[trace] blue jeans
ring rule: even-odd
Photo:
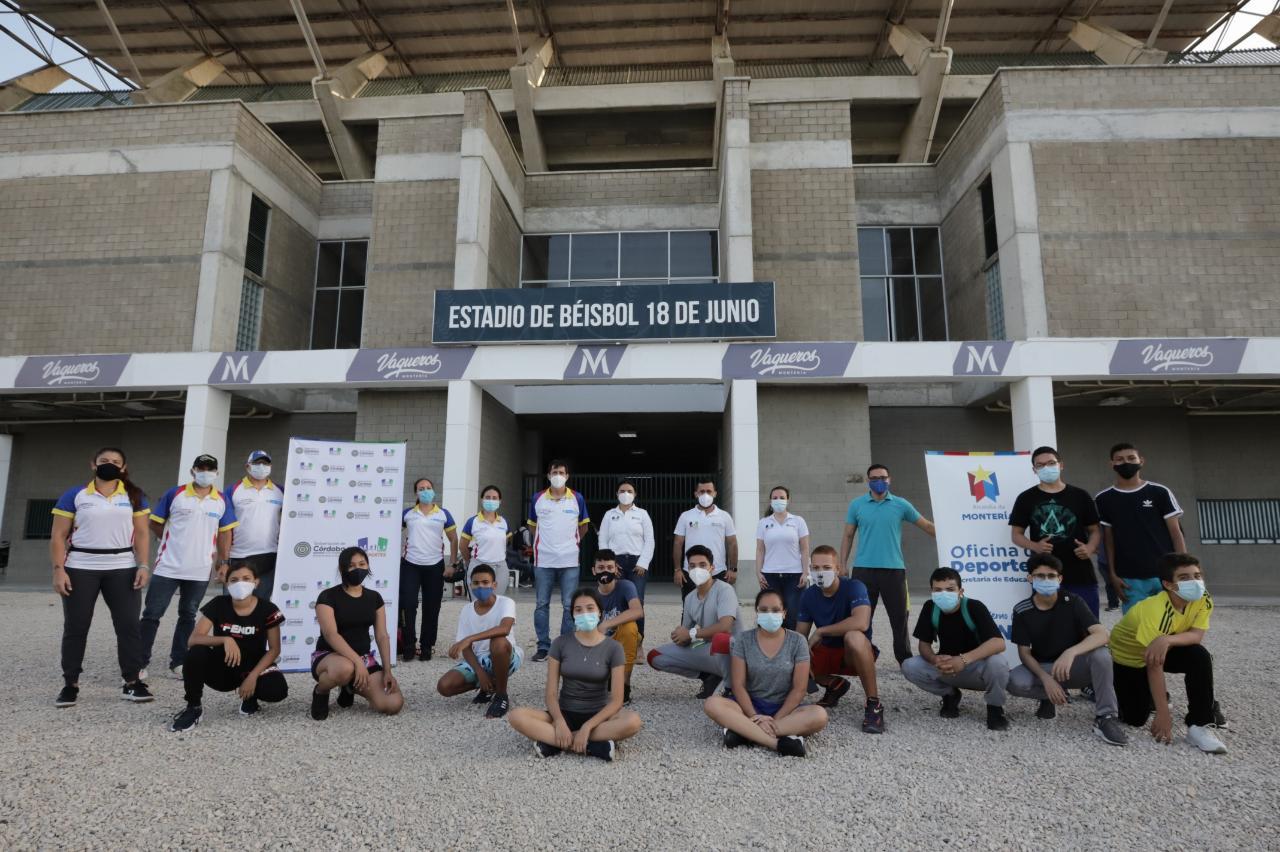
[[[147,589],[140,625],[142,649],[142,669],[149,667],[154,642],[160,621],[166,612],[175,593],[180,593],[178,615],[171,644],[169,668],[179,666],[184,662],[187,650],[187,642],[195,626],[199,607],[208,587],[208,580],[181,580],[160,576],[152,576]]]
[[[648,575],[648,570],[643,574],[636,574],[634,569],[638,561],[638,556],[630,554],[620,554],[615,558],[620,569],[622,579],[629,580],[635,585],[638,597],[643,606],[645,596],[645,588]],[[643,616],[637,623],[638,630],[642,637],[645,635],[645,622]]]
[[[784,628],[791,630],[795,629],[802,590],[799,584],[801,573],[764,572],[763,576],[768,586],[782,596],[785,609]]]
[[[551,643],[549,631],[549,608],[553,586],[558,583],[563,610],[560,635],[572,632],[574,628],[571,616],[571,599],[579,581],[579,569],[577,565],[557,568],[538,566],[534,568],[536,604],[534,621],[538,650],[549,650]]]

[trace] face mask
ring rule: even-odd
[[[704,493],[697,496],[697,501],[699,505],[704,508],[708,508],[712,506],[715,499],[713,495]]]
[[[783,513],[787,508],[788,504],[788,500],[784,499],[773,499],[769,504],[774,513]]]
[[[107,462],[96,465],[95,469],[95,474],[98,479],[105,481],[110,481],[118,479],[122,473],[121,467],[113,463]]]
[[[1122,479],[1131,479],[1142,469],[1142,465],[1137,463],[1131,463],[1130,462],[1113,465],[1113,469]]]
[[[432,504],[435,499],[435,493],[433,489],[422,489],[416,493],[421,504]]]
[[[691,568],[687,571],[690,580],[697,586],[701,586],[709,580],[711,576],[711,572],[705,568]]]
[[[271,472],[271,466],[259,464],[249,466],[249,472],[251,477],[256,480],[264,480],[268,478]]]
[[[488,587],[474,587],[471,591],[473,598],[478,602],[483,603],[488,601],[495,594],[495,589]]]
[[[782,613],[757,613],[756,622],[758,627],[766,632],[771,633],[775,632],[783,626],[784,616]]]
[[[604,572],[596,575],[597,582],[602,585],[606,585],[613,582],[617,579],[618,575],[612,572]]]
[[[950,591],[932,591],[931,598],[935,606],[944,612],[950,612],[958,606],[959,602],[959,593]]]
[[[628,492],[618,492],[617,497],[618,501],[621,506],[629,506],[633,504],[635,499],[635,494]]]
[[[598,613],[582,613],[574,615],[575,630],[582,632],[590,632],[595,630],[600,621],[600,617]]]
[[[548,480],[552,488],[557,489],[564,488],[567,481],[567,477],[560,474],[556,474],[548,477]]]
[[[482,509],[486,512],[495,512],[499,509],[500,501],[492,499],[486,499],[481,502]]]
[[[236,581],[227,585],[227,590],[230,596],[235,600],[239,601],[244,600],[253,594],[256,585],[251,581]]]
[[[1054,580],[1038,580],[1032,580],[1033,591],[1038,594],[1047,597],[1053,596],[1059,591],[1060,585],[1060,581]]]
[[[828,588],[833,584],[836,572],[824,570],[825,571],[812,571],[810,575],[812,579],[812,583],[819,588]]]
[[[889,488],[889,484],[887,481],[873,480],[869,484],[870,490],[877,495],[886,493]]]
[[[1061,471],[1057,465],[1043,467],[1036,471],[1038,477],[1041,482],[1047,484],[1055,483],[1060,479]]]
[[[215,482],[217,477],[217,471],[209,471],[202,470],[193,472],[193,478],[197,486],[204,487],[212,486]]]
[[[1205,583],[1201,580],[1185,580],[1177,582],[1177,593],[1179,597],[1189,602],[1195,601],[1201,599],[1205,593]]]
[[[344,584],[350,586],[357,586],[362,584],[369,574],[369,569],[357,568],[347,569],[343,577]]]

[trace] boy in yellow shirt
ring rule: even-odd
[[[1134,605],[1111,631],[1110,644],[1114,667],[1114,681],[1121,719],[1131,726],[1142,727],[1155,709],[1150,731],[1156,741],[1168,744],[1172,741],[1172,719],[1164,672],[1183,674],[1188,698],[1187,740],[1203,751],[1218,754],[1225,753],[1225,746],[1210,729],[1211,725],[1223,726],[1214,698],[1212,656],[1202,643],[1214,604],[1206,592],[1199,559],[1183,552],[1163,555],[1158,566],[1163,592]]]

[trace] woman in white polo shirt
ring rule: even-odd
[[[64,620],[61,654],[64,684],[55,701],[57,708],[76,705],[87,638],[99,594],[110,611],[116,635],[118,660],[124,682],[122,698],[136,702],[152,701],[153,696],[139,676],[142,665],[142,646],[139,627],[140,591],[147,583],[150,539],[147,523],[150,508],[146,495],[128,479],[126,454],[118,448],[104,447],[93,455],[90,466],[94,475],[87,485],[73,487],[63,494],[54,507],[50,546],[54,590],[62,597]]]
[[[411,661],[415,654],[415,642],[420,642],[417,659],[430,661],[438,630],[438,620],[443,594],[446,549],[450,567],[458,560],[458,541],[455,522],[451,514],[436,503],[436,491],[432,480],[425,477],[414,481],[416,503],[403,513],[404,546],[400,572],[399,601],[400,653],[403,661]],[[423,610],[420,636],[414,637],[419,591],[422,595]]]
[[[775,486],[769,493],[770,504],[764,516],[758,523],[756,533],[756,561],[761,589],[773,589],[782,596],[786,613],[785,628],[794,631],[802,591],[808,582],[809,573],[810,533],[804,518],[787,512],[789,501],[789,489],[784,486]]]
[[[635,586],[638,598],[643,606],[647,574],[655,549],[655,539],[652,521],[646,510],[635,505],[636,489],[632,481],[624,480],[617,486],[618,505],[603,515],[598,536],[599,548],[614,551],[622,579],[631,581]],[[644,636],[644,618],[637,623],[640,634]]]
[[[495,485],[485,485],[481,492],[481,511],[467,519],[463,526],[461,534],[462,545],[466,548],[467,567],[466,572],[466,581],[469,588],[472,568],[481,564],[488,564],[495,569],[496,594],[504,595],[508,585],[509,573],[507,569],[507,546],[512,534],[506,521],[498,512],[501,505],[501,490]]]

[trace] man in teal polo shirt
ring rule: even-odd
[[[885,465],[876,463],[866,470],[870,492],[851,501],[847,513],[840,555],[840,565],[847,565],[856,534],[858,539],[851,577],[866,585],[873,618],[878,599],[883,596],[893,635],[894,654],[899,664],[912,656],[908,636],[908,609],[905,565],[901,548],[902,524],[912,523],[931,536],[936,534],[934,524],[918,512],[909,501],[890,493],[890,472]]]

